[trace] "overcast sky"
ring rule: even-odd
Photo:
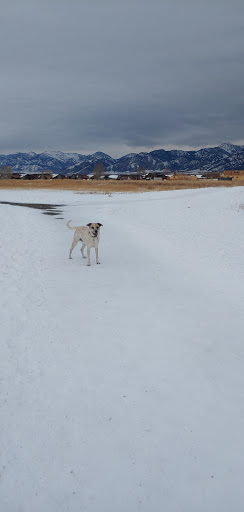
[[[244,0],[7,0],[1,0],[0,37],[0,153],[54,150],[81,152],[85,154],[103,150],[116,158],[130,152],[148,151],[158,148],[195,148],[218,145],[224,142],[244,143]]]

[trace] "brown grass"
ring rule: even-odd
[[[65,180],[61,179],[49,180],[0,180],[0,189],[26,189],[71,190],[81,192],[94,192],[103,193],[126,192],[138,192],[153,191],[170,190],[195,189],[213,187],[223,187],[244,186],[244,177],[240,177],[231,181],[219,181],[210,179],[194,180],[185,179],[141,181],[134,180],[118,181],[113,180],[109,181],[85,180]]]

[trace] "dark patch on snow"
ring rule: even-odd
[[[62,213],[62,210],[58,209],[60,207],[65,205],[56,204],[30,203],[21,203],[4,201],[0,201],[0,204],[4,204],[16,206],[20,206],[30,208],[42,210],[44,210],[42,213],[46,215],[57,215]]]

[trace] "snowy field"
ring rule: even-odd
[[[6,512],[244,512],[244,498],[244,210],[238,207],[244,203],[244,191],[242,187],[122,195],[90,195],[61,191],[0,191],[0,201],[63,204],[62,213],[54,217],[30,208],[0,204],[1,222],[0,250],[1,322],[0,510]],[[100,265],[96,265],[94,252],[89,268],[76,246],[71,261],[68,256],[73,234],[65,225],[71,218],[74,226],[101,221]]]

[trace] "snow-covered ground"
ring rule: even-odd
[[[61,191],[0,191],[0,201],[63,203],[63,219],[45,215],[39,210],[0,204],[1,220],[0,253],[1,323],[0,509],[5,512],[242,512],[244,505],[244,238],[243,234],[244,212],[238,206],[244,203],[243,188],[219,188],[125,195],[90,195]],[[73,233],[64,226],[70,218],[75,226],[94,221],[102,222],[99,266],[92,253],[92,267],[87,267],[77,245],[70,261],[68,255]]]

